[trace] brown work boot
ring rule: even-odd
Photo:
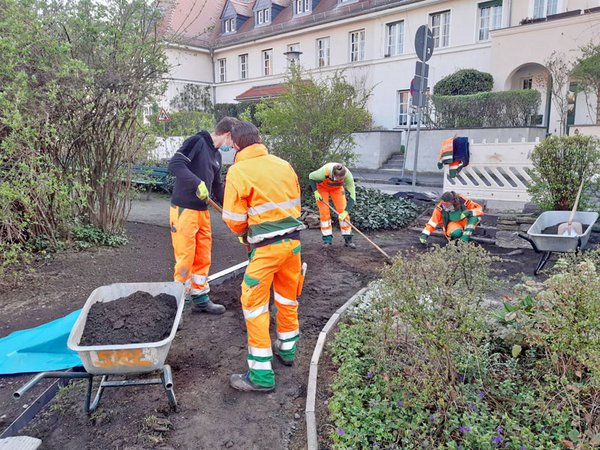
[[[252,382],[249,378],[249,373],[243,374],[232,374],[230,377],[230,383],[231,387],[237,390],[248,392],[268,392],[274,390],[275,385],[268,387],[258,386]]]

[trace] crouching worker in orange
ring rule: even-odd
[[[299,331],[297,295],[301,292],[303,277],[301,270],[301,247],[298,232],[305,227],[299,219],[301,212],[301,195],[297,176],[289,163],[268,153],[267,148],[262,144],[256,127],[247,121],[233,127],[232,138],[234,147],[237,151],[234,164],[230,168],[227,175],[223,211],[223,220],[236,235],[244,237],[252,249],[241,287],[241,302],[248,333],[248,350],[247,361],[249,369],[247,373],[230,375],[230,383],[233,388],[244,391],[270,391],[274,389],[275,379],[271,363],[274,352],[284,365],[292,365],[295,357]],[[270,293],[272,283],[276,310],[277,339],[272,348],[269,330],[270,316],[269,309]]]
[[[481,206],[468,198],[453,191],[443,193],[440,201],[435,208],[431,218],[423,230],[419,238],[421,244],[426,244],[427,239],[434,230],[441,224],[443,232],[449,239],[459,239],[464,242],[468,242],[473,232],[484,214]]]
[[[340,229],[345,242],[345,246],[353,249],[357,247],[352,241],[352,229],[350,223],[349,212],[355,204],[356,197],[354,180],[350,171],[344,165],[337,163],[328,163],[319,169],[309,174],[309,185],[314,194],[317,205],[320,213],[321,229],[323,242],[323,246],[327,248],[332,246],[332,224],[329,203],[330,195],[333,203],[338,214]],[[345,195],[345,189],[347,189],[350,197],[347,202]]]
[[[209,295],[208,275],[211,263],[211,244],[212,240],[210,219],[206,201],[211,195],[222,204],[224,188],[221,178],[220,171],[222,158],[219,149],[226,151],[231,148],[231,129],[239,120],[226,116],[215,126],[215,131],[211,134],[203,130],[187,139],[171,159],[168,167],[170,172],[175,178],[171,201],[170,214],[171,234],[175,257],[174,280],[183,283],[191,296],[193,311],[211,314],[221,314],[225,312],[225,307],[211,302]]]

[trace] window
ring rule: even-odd
[[[534,0],[533,13],[533,18],[543,18],[549,15],[556,14],[558,11],[558,0]]]
[[[522,79],[522,89],[526,90],[534,88],[533,87],[533,79],[531,78],[526,78]]]
[[[225,82],[226,80],[226,59],[218,59],[219,77],[219,81],[221,82]]]
[[[272,75],[272,60],[273,50],[269,49],[262,51],[263,73],[263,75],[266,76]]]
[[[397,91],[397,126],[407,127],[409,122],[410,100],[410,92],[407,90]],[[410,122],[412,126],[417,124],[417,115],[412,113]]]
[[[239,61],[240,79],[244,79],[248,78],[248,54],[241,54],[243,55],[239,55]]]
[[[399,55],[403,53],[404,25],[403,20],[398,22],[392,23],[386,25],[386,47],[385,56],[394,56]]]
[[[236,22],[235,18],[230,18],[232,19],[228,19],[224,20],[224,33],[230,33],[235,31],[235,26]]]
[[[479,28],[478,39],[481,41],[488,40],[490,31],[501,27],[502,23],[502,0],[496,0],[479,4]]]
[[[296,0],[295,3],[295,13],[298,14],[302,14],[310,12],[311,0]]]
[[[330,65],[330,40],[329,36],[324,38],[316,39],[317,55],[317,67],[325,67]]]
[[[256,24],[259,25],[270,23],[271,17],[271,13],[269,8],[265,8],[267,9],[263,9],[256,12]]]
[[[432,31],[434,43],[434,48],[446,47],[449,45],[450,23],[450,11],[439,12],[441,13],[430,14],[430,26]]]
[[[365,45],[365,29],[356,31],[350,33],[349,40],[350,47],[349,49],[350,53],[349,58],[351,62],[361,61],[365,59],[364,51]]]

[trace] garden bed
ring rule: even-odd
[[[166,362],[172,366],[174,386],[179,403],[177,413],[170,411],[161,387],[138,387],[107,392],[98,410],[89,417],[81,409],[86,387],[76,383],[65,391],[22,432],[43,439],[45,449],[118,448],[138,449],[157,448],[270,448],[299,450],[306,448],[304,409],[310,358],[319,333],[333,312],[359,289],[378,276],[384,262],[377,251],[359,237],[354,238],[359,248],[353,251],[343,248],[339,233],[334,236],[334,247],[327,252],[322,251],[319,230],[309,230],[302,233],[303,258],[308,264],[306,283],[300,302],[300,323],[302,335],[297,363],[292,367],[284,367],[275,360],[276,390],[267,395],[236,392],[228,386],[228,375],[246,371],[246,331],[239,301],[241,279],[211,289],[211,299],[227,306],[227,313],[218,317],[184,313],[183,329],[178,331]],[[96,287],[116,282],[163,281],[171,279],[173,262],[169,231],[166,227],[128,223],[129,244],[121,248],[64,254],[40,268],[27,289],[0,292],[0,330],[3,335],[15,330],[35,326],[79,308]],[[0,416],[6,414],[5,423],[9,423],[35,398],[33,392],[16,401],[11,393],[30,376],[0,377]],[[216,233],[213,240],[213,273],[244,260],[245,251],[230,235]],[[407,231],[376,232],[368,234],[388,253],[417,246],[418,233]],[[497,265],[509,274],[528,271],[537,258],[534,252],[526,250],[522,255],[508,257]],[[444,239],[431,238],[432,243],[444,244]]]

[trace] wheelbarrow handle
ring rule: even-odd
[[[541,253],[534,241],[528,236],[522,233],[523,232],[518,232],[517,236],[529,242],[536,253]]]

